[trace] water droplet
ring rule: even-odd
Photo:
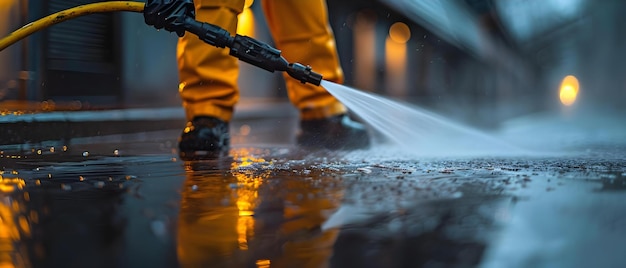
[[[71,191],[72,187],[70,185],[62,184],[61,185],[61,189],[65,191]]]
[[[79,181],[82,181],[80,182],[85,181],[85,177],[81,176],[79,176]]]
[[[138,177],[134,175],[128,175],[126,176],[125,177],[126,180],[136,179]]]
[[[42,150],[40,149],[38,149],[37,152],[38,155],[41,155],[42,154]]]
[[[49,151],[52,153],[56,152],[55,151],[55,148],[54,147],[50,147]]]
[[[165,237],[167,234],[167,230],[166,225],[163,221],[159,220],[155,220],[150,223],[151,229],[155,236],[160,237]]]
[[[357,171],[367,174],[369,174],[373,171],[371,169],[367,168],[357,168]]]
[[[113,152],[114,156],[119,156],[119,150],[117,149],[116,148]]]
[[[250,134],[251,128],[249,125],[245,125],[245,124],[240,127],[240,133],[242,136],[246,136]]]
[[[191,190],[195,192],[196,191],[198,190],[198,186],[197,185],[193,185],[191,188]]]
[[[86,151],[82,153],[82,156],[86,157],[89,156],[89,152],[87,151]]]

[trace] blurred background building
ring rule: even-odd
[[[346,84],[359,89],[414,103],[460,120],[488,127],[509,118],[534,112],[590,107],[618,111],[626,100],[626,66],[622,49],[626,43],[626,28],[620,27],[624,22],[625,0],[415,0],[350,0],[346,1],[329,1],[329,12],[346,78]],[[104,107],[175,107],[180,105],[175,57],[176,35],[163,31],[159,32],[145,25],[139,13],[116,13],[92,15],[60,24],[38,33],[0,53],[0,106],[17,101],[27,101],[49,105],[68,103],[75,108]],[[0,1],[0,35],[4,36],[22,25],[51,13],[77,5],[96,1],[74,0],[26,1],[22,0]],[[242,101],[271,100],[286,100],[282,77],[241,63],[242,73],[240,77]],[[248,1],[246,10],[240,17],[239,32],[272,43],[258,2]]]

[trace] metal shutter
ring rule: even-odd
[[[117,26],[114,13],[102,13],[100,14],[93,14],[68,21],[55,25],[47,29],[43,42],[44,60],[45,64],[42,87],[45,99],[78,100],[101,104],[113,104],[120,101],[121,96],[120,87],[120,63],[115,31]],[[92,3],[97,1],[75,0],[50,0],[46,8],[48,14],[87,3]]]

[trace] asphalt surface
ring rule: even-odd
[[[9,264],[42,267],[461,267],[625,267],[626,263],[623,247],[626,234],[625,198],[626,194],[626,146],[616,141],[577,143],[562,153],[529,155],[441,157],[413,156],[388,144],[376,144],[367,151],[335,152],[294,146],[295,118],[276,117],[271,119],[237,120],[231,125],[233,146],[229,157],[211,160],[181,161],[175,148],[178,129],[53,140],[28,144],[3,145],[0,155],[1,179],[0,188],[0,266]]]

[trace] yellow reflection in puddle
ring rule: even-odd
[[[270,260],[266,259],[260,259],[262,260],[257,260],[256,262],[257,268],[269,268],[270,266],[270,262],[271,264]]]
[[[238,248],[241,250],[248,250],[248,237],[254,237],[254,211],[258,204],[258,190],[264,180],[269,174],[269,169],[263,169],[260,167],[253,167],[254,164],[264,165],[268,164],[264,158],[256,157],[253,150],[243,148],[235,150],[233,154],[235,157],[231,167],[232,174],[235,176],[237,183],[235,187],[234,194],[235,202],[238,209],[238,219],[236,228],[238,236]]]
[[[236,251],[249,251],[249,242],[254,236],[255,223],[254,212],[258,204],[259,195],[258,190],[269,175],[270,169],[257,168],[256,164],[263,165],[267,164],[265,159],[255,156],[255,150],[238,149],[231,152],[232,161],[219,160],[203,162],[188,162],[185,166],[186,179],[182,195],[178,235],[178,255],[181,266],[213,266],[221,264],[232,264],[238,260],[232,258]]]
[[[22,235],[26,236],[30,235],[30,226],[27,218],[21,215],[23,205],[13,198],[11,194],[24,188],[25,184],[24,180],[20,178],[7,178],[0,175],[0,267],[20,267],[20,255],[15,245],[21,240]]]
[[[232,158],[203,161],[190,161],[185,163],[186,178],[183,188],[177,235],[177,253],[181,267],[261,267],[323,267],[327,266],[338,231],[330,230],[320,232],[319,228],[331,212],[336,209],[342,194],[342,189],[331,185],[325,188],[324,181],[312,174],[308,178],[297,175],[281,180],[275,177],[277,171],[272,160],[266,159],[270,153],[262,149],[234,149],[229,153]],[[258,210],[260,202],[267,202],[267,209]],[[274,189],[274,182],[280,187],[285,190]],[[268,183],[272,177],[272,184]]]

